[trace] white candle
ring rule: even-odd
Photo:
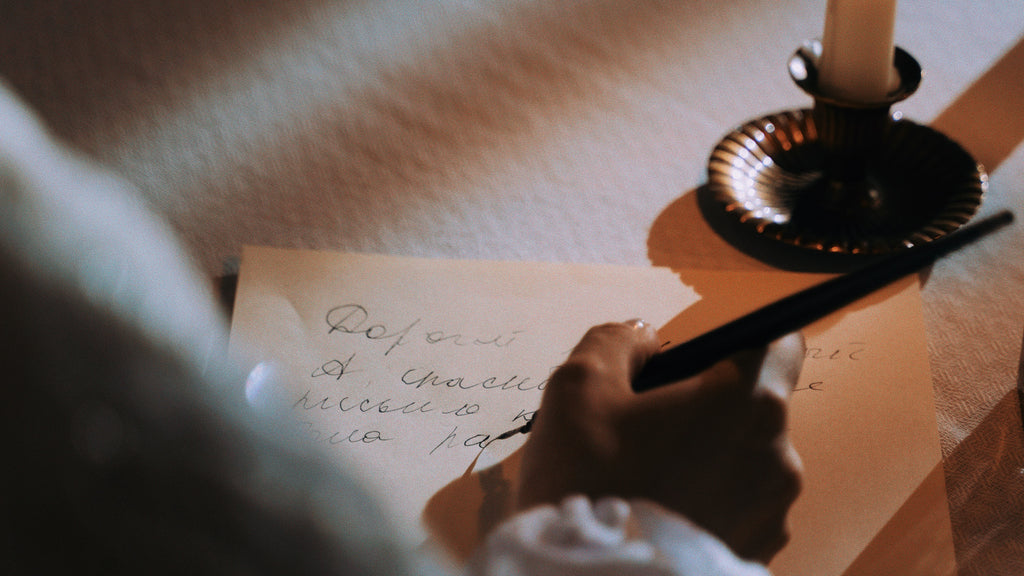
[[[894,78],[893,68],[894,46],[894,28],[896,0],[828,0],[822,42],[822,53],[819,62],[819,85],[824,94],[859,103],[882,102],[898,78]]]

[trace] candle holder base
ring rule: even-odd
[[[900,81],[882,102],[849,103],[822,93],[817,82],[817,63],[821,45],[807,42],[788,63],[793,80],[816,99],[814,108],[785,111],[750,121],[725,136],[713,150],[708,163],[708,194],[735,222],[761,236],[818,252],[876,256],[931,241],[955,230],[968,221],[979,208],[988,180],[985,170],[962,147],[934,129],[890,116],[889,106],[916,91],[922,72],[911,56],[897,47],[893,67]]]
[[[930,241],[956,230],[976,213],[987,186],[987,173],[964,149],[938,131],[906,120],[894,121],[871,162],[865,164],[862,178],[841,181],[830,177],[830,159],[817,135],[812,109],[786,111],[750,121],[726,136],[713,150],[709,163],[708,193],[736,222],[760,235],[802,248],[833,253],[875,255],[902,249]]]

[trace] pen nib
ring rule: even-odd
[[[533,421],[531,420],[524,425],[507,431],[501,434],[494,439],[497,440],[503,440],[508,439],[515,436],[519,434],[526,434],[531,430]]]

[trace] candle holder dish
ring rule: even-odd
[[[934,240],[959,228],[977,212],[987,185],[987,172],[959,144],[937,131],[890,113],[891,106],[912,94],[920,84],[922,70],[916,61],[899,47],[895,50],[894,71],[900,81],[883,101],[864,104],[828,97],[818,85],[819,42],[806,42],[789,61],[790,74],[795,83],[814,98],[814,108],[783,111],[750,121],[726,135],[714,148],[709,159],[707,193],[736,226],[784,243],[818,252],[860,255],[880,255]]]

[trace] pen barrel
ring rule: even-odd
[[[643,392],[682,380],[699,373],[732,354],[748,346],[745,338],[729,339],[730,331],[722,330],[730,325],[728,325],[693,339],[684,344],[656,355],[647,362],[633,381],[632,388],[637,392]]]
[[[699,373],[740,350],[758,348],[810,324],[875,291],[932,263],[939,258],[1013,221],[1012,212],[1003,211],[948,236],[873,263],[853,272],[836,277],[786,297],[702,335],[652,357],[633,381],[633,390],[640,392],[679,381]]]

